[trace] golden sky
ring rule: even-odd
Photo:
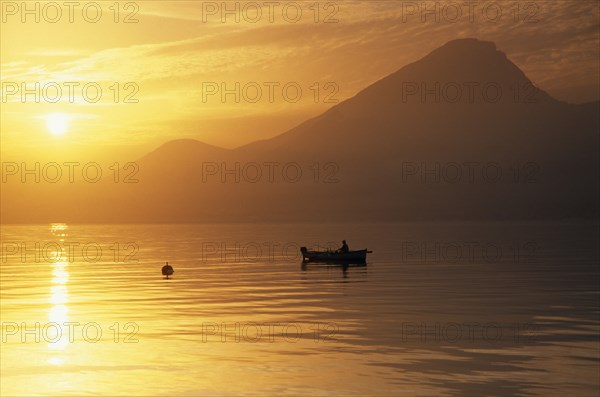
[[[576,103],[599,99],[599,18],[597,1],[551,1],[463,2],[426,2],[429,10],[439,7],[437,13],[423,13],[423,2],[381,1],[259,1],[255,2],[151,1],[119,2],[118,13],[113,1],[79,2],[71,9],[62,2],[26,2],[29,13],[22,9],[22,2],[1,1],[0,67],[2,88],[1,115],[1,152],[3,160],[37,157],[63,158],[120,156],[134,160],[166,141],[179,138],[195,138],[214,145],[233,147],[280,133],[350,97],[367,86],[419,58],[452,39],[470,37],[492,41],[539,86],[557,98]],[[233,95],[207,94],[207,90],[235,89],[239,82],[239,103]],[[22,95],[23,82],[40,95],[38,104],[33,94]],[[98,101],[92,103],[99,86],[102,94]],[[81,88],[88,83],[87,97],[83,97]],[[128,94],[138,103],[124,103]],[[298,86],[303,92],[295,101]],[[97,5],[101,5],[102,15],[97,15]],[[259,88],[263,97],[256,100]]]

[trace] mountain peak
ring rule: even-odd
[[[465,38],[450,41],[413,63],[406,65],[394,73],[376,82],[349,100],[349,104],[341,104],[337,106],[352,110],[348,113],[354,113],[359,109],[379,108],[389,106],[398,107],[404,105],[403,94],[411,90],[410,100],[422,103],[422,92],[439,93],[438,98],[447,92],[454,93],[459,89],[472,95],[475,102],[480,102],[492,87],[492,93],[501,92],[498,96],[501,103],[520,102],[534,98],[536,102],[554,101],[549,95],[533,85],[531,81],[520,68],[511,61],[504,52],[498,50],[495,43],[472,38]],[[425,97],[430,101],[437,100],[434,94]],[[461,103],[472,96],[461,95]],[[514,99],[514,92],[519,92],[518,98]]]
[[[212,151],[225,151],[226,149],[221,148],[198,140],[190,138],[182,138],[169,141],[161,145],[156,151],[171,152],[181,152],[179,151],[194,152],[199,150]]]
[[[195,139],[183,138],[185,139],[177,139],[166,142],[159,147],[142,158],[140,161],[163,163],[173,162],[177,159],[190,159],[202,156],[209,158],[225,153],[228,150],[205,143]]]
[[[455,53],[463,51],[491,52],[497,51],[495,43],[489,41],[485,41],[474,38],[465,38],[459,39],[452,40],[448,42],[442,46],[433,51],[432,53],[448,51]]]
[[[484,62],[488,66],[495,64],[505,64],[508,60],[506,54],[498,50],[494,42],[484,41],[473,38],[466,38],[453,40],[434,50],[420,61],[437,62],[466,63],[471,62],[475,62],[474,66]]]

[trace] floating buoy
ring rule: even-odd
[[[162,267],[162,275],[166,276],[166,277],[168,280],[170,275],[171,276],[174,272],[174,271],[173,267],[168,264],[168,262],[166,262],[165,266]]]

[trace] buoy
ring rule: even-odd
[[[171,276],[174,272],[174,271],[173,267],[168,264],[168,262],[166,262],[165,266],[162,267],[162,275],[166,276],[166,277],[168,280],[170,275]]]

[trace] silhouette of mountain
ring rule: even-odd
[[[574,105],[556,100],[538,87],[492,43],[471,39],[450,41],[421,59],[378,81],[344,102],[274,138],[255,142],[235,149],[223,149],[192,140],[170,141],[139,160],[139,183],[127,185],[99,184],[84,194],[76,188],[70,192],[72,202],[84,200],[97,209],[89,214],[80,213],[74,221],[119,222],[163,222],[338,220],[521,219],[578,218],[598,216],[598,103]],[[19,212],[19,199],[2,206],[2,216],[13,220]],[[70,214],[58,205],[51,211],[68,219]]]

